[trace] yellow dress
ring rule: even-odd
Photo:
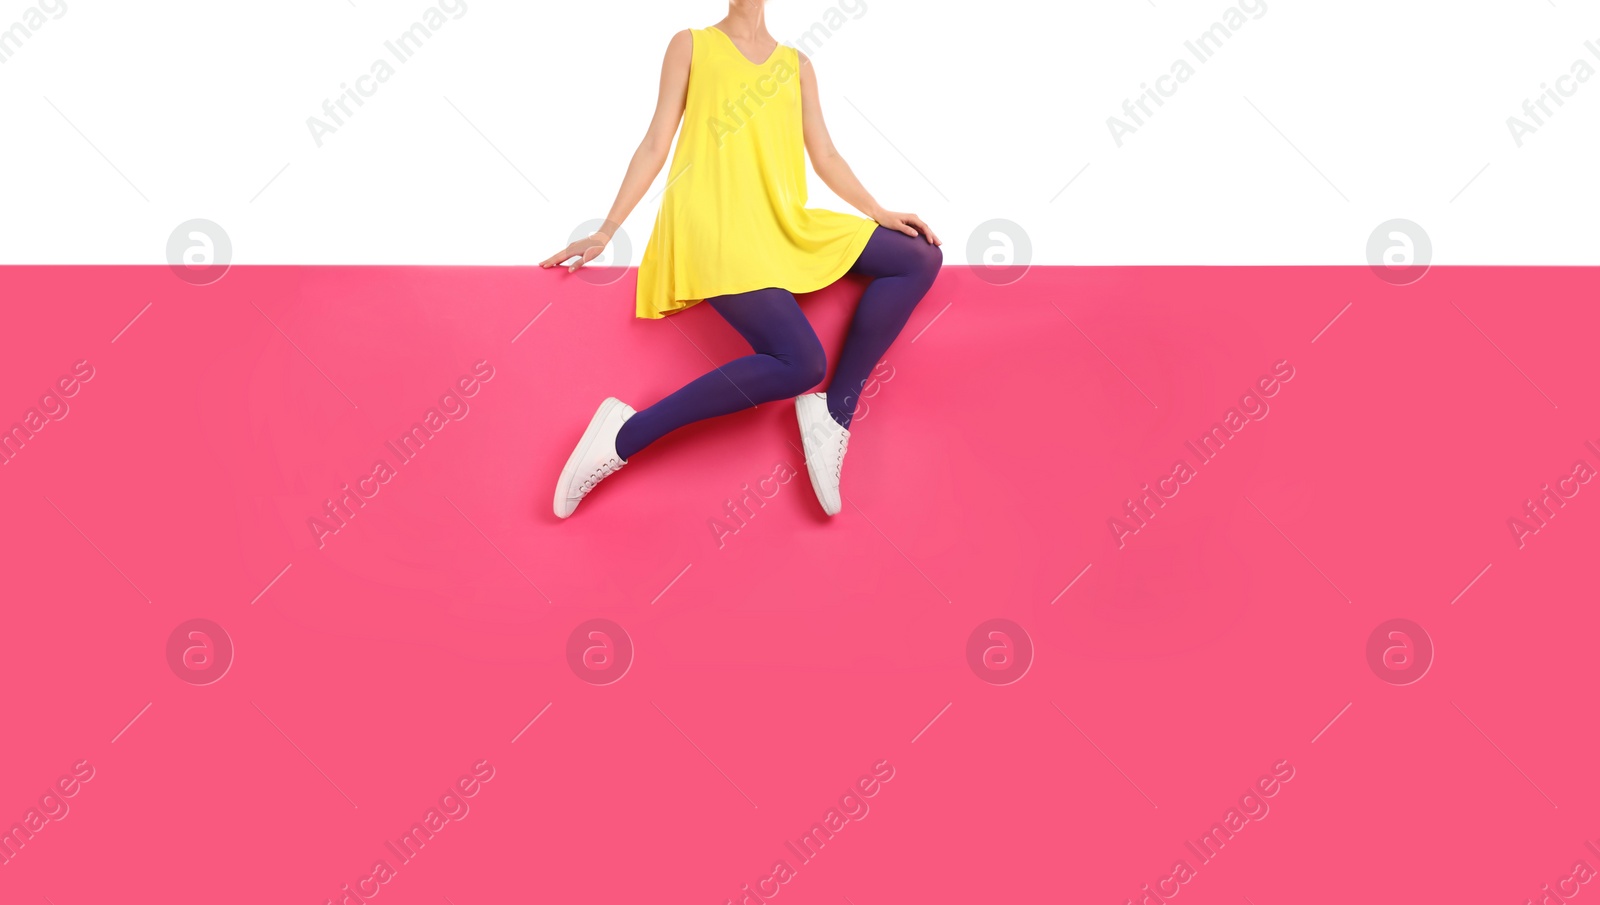
[[[781,44],[762,64],[750,62],[723,31],[693,28],[693,52],[684,115],[658,216],[638,269],[636,312],[640,318],[657,318],[707,299],[777,286],[797,294],[818,290],[840,279],[856,261],[877,225],[869,218],[808,207],[798,50]]]

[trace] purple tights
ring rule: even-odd
[[[827,362],[822,345],[790,291],[771,288],[705,300],[749,343],[754,353],[734,360],[698,378],[628,419],[617,437],[617,454],[625,460],[666,434],[689,423],[800,395],[818,384],[826,374]],[[848,429],[861,391],[871,372],[907,322],[912,311],[931,286],[942,263],[942,252],[919,236],[915,238],[879,226],[849,272],[873,277],[860,299],[832,380],[826,390],[829,411],[839,424]]]

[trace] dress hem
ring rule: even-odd
[[[780,288],[797,295],[818,291],[836,282],[849,272],[856,263],[879,224],[869,218],[863,218],[863,222],[841,256],[841,260],[826,277],[814,285],[806,284],[777,285],[769,283],[719,293],[709,297],[713,298],[770,288]],[[686,310],[706,300],[702,298],[674,298],[669,305],[651,313],[636,313],[637,319],[662,319],[666,316]]]

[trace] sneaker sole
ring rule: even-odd
[[[596,440],[598,429],[610,413],[624,403],[614,398],[609,398],[601,404],[564,467],[558,482],[553,501],[553,510],[558,518],[568,518],[572,513],[562,514],[561,507],[566,500],[564,494],[575,474],[579,463],[585,459],[590,448]]]
[[[815,495],[825,514],[831,517],[837,514],[842,507],[837,504],[830,509],[828,502],[823,496],[812,456],[804,455],[809,479]],[[797,397],[796,405],[797,421],[802,441],[802,448],[803,454],[808,432],[805,418],[801,413],[801,403]],[[824,417],[831,418],[824,405]]]

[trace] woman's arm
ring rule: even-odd
[[[674,137],[683,115],[693,47],[692,36],[687,29],[674,35],[668,46],[662,68],[656,109],[646,134],[634,153],[612,206],[601,229],[589,236],[578,240],[541,263],[540,267],[549,268],[574,258],[578,259],[567,268],[570,273],[588,263],[601,253],[612,237],[643,196],[667,160]]]
[[[864,187],[834,146],[822,115],[814,69],[808,57],[800,53],[800,74],[802,94],[802,118],[805,146],[817,175],[838,196],[881,225],[915,237],[920,233],[927,241],[935,245],[943,244],[917,214],[890,211],[883,208]]]

